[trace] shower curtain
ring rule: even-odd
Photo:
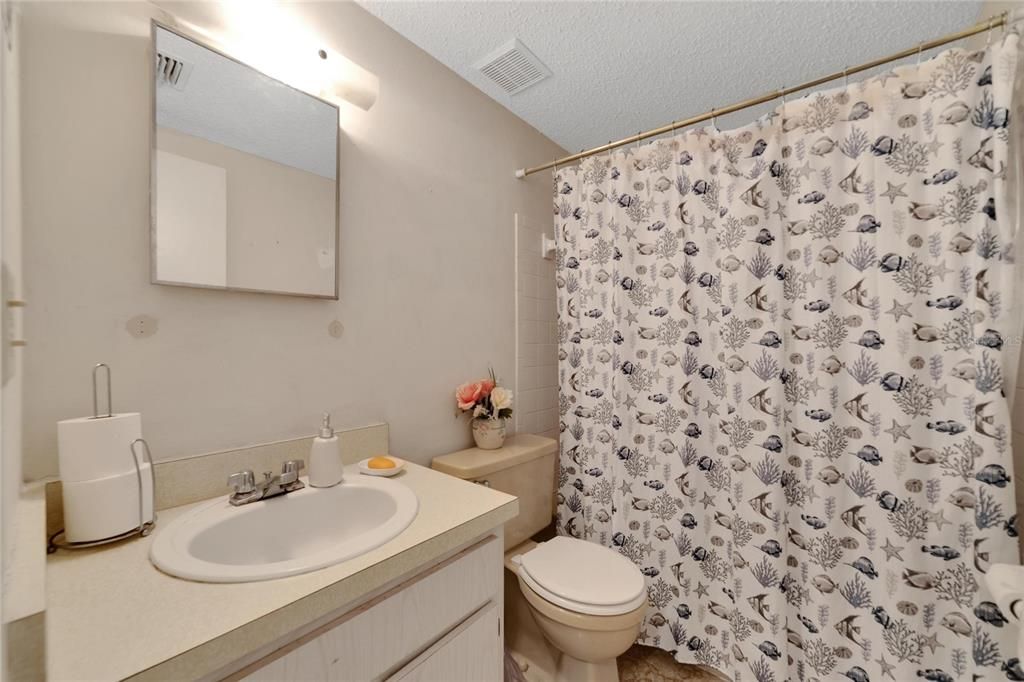
[[[561,439],[558,522],[561,533],[607,545],[632,560],[646,575],[649,607],[639,641],[674,652],[678,661],[711,665],[736,680],[880,680],[1024,679],[1015,651],[1015,634],[986,591],[983,574],[992,562],[1018,562],[1008,406],[1004,393],[1005,353],[1017,353],[1012,224],[1007,183],[1010,97],[1017,59],[1017,37],[1011,33],[982,52],[950,50],[922,63],[788,103],[747,127],[728,132],[705,128],[556,169],[555,179]]]

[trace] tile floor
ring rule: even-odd
[[[721,682],[721,679],[697,667],[677,663],[669,652],[636,644],[618,659],[620,682],[674,682],[678,681],[695,682]]]

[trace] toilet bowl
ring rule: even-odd
[[[554,659],[553,679],[560,682],[618,682],[617,657],[626,651],[636,640],[646,608],[646,593],[644,579],[638,568],[619,554],[603,546],[567,537],[558,537],[540,544],[529,542],[509,552],[510,560],[506,564],[516,576],[520,593],[534,622],[553,651]]]
[[[553,519],[557,441],[530,434],[519,434],[508,439],[502,448],[495,450],[468,449],[436,457],[431,464],[438,471],[517,496],[520,514],[505,524],[504,637],[510,656],[523,672],[527,682],[618,682],[616,658],[627,650],[637,638],[646,607],[645,580],[639,568],[618,552],[597,544],[561,536],[538,544],[529,538],[548,529]]]

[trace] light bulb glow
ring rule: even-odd
[[[369,109],[376,100],[380,82],[375,75],[328,47],[323,39],[311,30],[284,6],[272,0],[223,0],[221,7],[223,19],[223,32],[216,38],[225,51],[241,61],[283,82],[310,93],[332,101],[343,99],[363,109]]]

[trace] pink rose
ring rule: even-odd
[[[477,401],[484,397],[482,382],[469,382],[458,387],[455,394],[458,406],[460,410],[469,410],[475,405]]]
[[[481,398],[486,397],[490,395],[495,386],[495,382],[490,379],[484,379],[479,382],[481,389]]]

